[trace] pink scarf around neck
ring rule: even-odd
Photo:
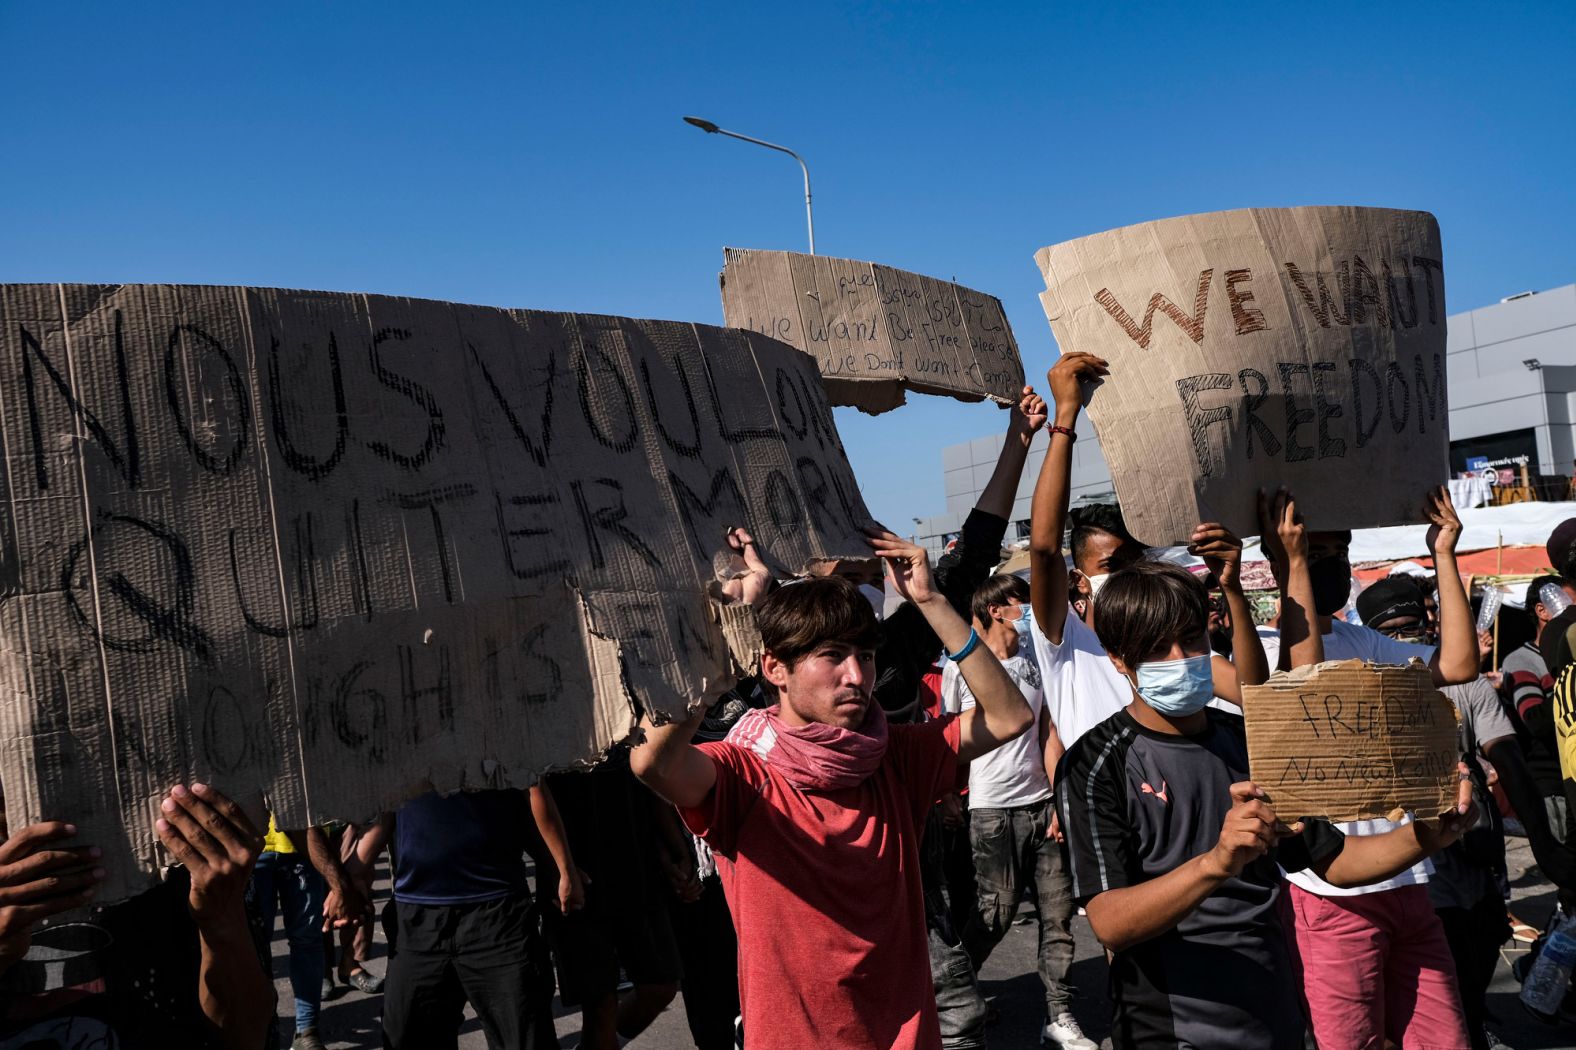
[[[780,718],[780,705],[748,711],[729,731],[726,741],[756,754],[802,791],[830,791],[859,785],[879,767],[888,743],[888,723],[880,704],[872,697],[859,729],[845,729],[820,723],[791,727]]]

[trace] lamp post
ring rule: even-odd
[[[790,155],[798,162],[803,172],[806,210],[809,241],[809,253],[814,256],[815,250],[811,188],[807,165],[797,153],[786,147],[756,138],[723,129],[713,122],[692,116],[684,116],[683,121],[708,133],[719,134],[755,144]]]

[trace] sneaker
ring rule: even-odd
[[[1068,1012],[1063,1012],[1044,1026],[1040,1036],[1040,1042],[1043,1046],[1063,1048],[1067,1050],[1099,1050],[1098,1044],[1085,1037],[1077,1020]]]
[[[325,1045],[318,1036],[315,1029],[310,1029],[297,1033],[291,1045],[291,1050],[326,1050]]]

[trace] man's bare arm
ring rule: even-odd
[[[1034,717],[1024,696],[988,647],[980,641],[957,663],[963,679],[975,699],[976,706],[960,721],[959,761],[966,762],[978,758],[1031,728]],[[972,630],[933,586],[926,551],[886,530],[877,528],[865,530],[873,552],[887,562],[888,575],[899,592],[919,609],[949,654],[960,652],[968,645]]]
[[[1460,684],[1474,680],[1478,676],[1481,657],[1469,601],[1457,568],[1456,547],[1463,528],[1445,487],[1440,486],[1428,492],[1424,511],[1431,525],[1427,535],[1430,549],[1434,551],[1440,628],[1440,644],[1430,662],[1430,668],[1436,685]]]
[[[657,727],[646,714],[640,722],[644,740],[631,751],[631,768],[635,776],[666,801],[682,809],[702,805],[715,786],[717,774],[712,759],[690,743],[705,713],[699,711],[686,720]]]
[[[976,509],[1003,519],[1010,519],[1020,478],[1033,437],[1045,424],[1047,417],[1046,402],[1029,386],[1024,386],[1018,404],[1012,407],[1006,437],[991,477],[976,503]]]
[[[1031,502],[1030,573],[1031,602],[1036,622],[1046,638],[1060,646],[1068,610],[1068,579],[1061,542],[1069,510],[1073,436],[1053,429]],[[1106,361],[1086,353],[1073,352],[1063,355],[1048,373],[1048,382],[1053,401],[1054,426],[1073,430],[1081,408],[1080,379],[1094,379],[1107,374]]]

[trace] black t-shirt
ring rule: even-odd
[[[200,956],[197,928],[186,906],[190,882],[184,869],[176,867],[162,884],[124,902],[95,909],[86,917],[38,929],[26,957],[0,976],[0,999],[5,1017],[0,1023],[0,1050],[34,1050],[59,1047],[74,1050],[138,1050],[168,1047],[208,1050],[220,1045],[203,1014],[198,995]],[[249,913],[260,966],[267,960],[267,941],[254,914]],[[258,1046],[276,1047],[273,1024],[258,1034]]]
[[[530,892],[524,855],[534,836],[535,826],[526,792],[517,788],[455,793],[446,797],[431,791],[407,803],[395,814],[393,896],[397,902],[440,906],[484,902]]]
[[[1111,974],[1115,1012],[1112,1035],[1114,1047],[1194,1047],[1221,1050],[1301,1049],[1304,1025],[1276,904],[1280,886],[1276,864],[1297,871],[1339,850],[1344,836],[1325,821],[1306,821],[1303,833],[1225,882],[1169,932],[1114,955]],[[1214,847],[1231,806],[1230,785],[1249,779],[1243,718],[1206,708],[1207,729],[1196,737],[1168,735],[1141,726],[1123,709],[1080,737],[1059,764],[1056,789],[1075,896],[1083,904],[1104,891],[1132,886],[1160,876]]]

